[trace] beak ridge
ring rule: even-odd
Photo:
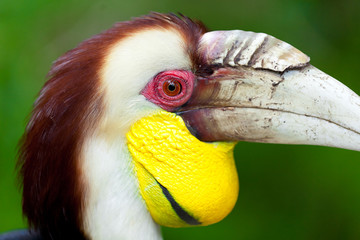
[[[200,47],[201,52],[208,65],[216,65],[236,67],[239,66],[245,66],[257,69],[264,69],[274,71],[282,72],[290,68],[302,67],[308,64],[310,60],[308,56],[289,44],[269,35],[262,33],[256,33],[248,31],[236,30],[231,31],[216,31],[205,33],[201,40]]]

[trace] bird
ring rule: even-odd
[[[144,16],[117,23],[111,28],[84,41],[55,61],[36,100],[20,146],[18,163],[22,187],[22,209],[31,229],[7,234],[18,239],[79,239],[84,240],[125,239],[162,240],[160,226],[177,227],[204,226],[219,222],[231,212],[238,198],[239,186],[233,150],[237,142],[242,141],[270,143],[322,145],[360,151],[360,97],[340,82],[311,65],[308,56],[289,44],[267,34],[239,30],[223,31],[209,31],[203,23],[180,14],[151,13]]]

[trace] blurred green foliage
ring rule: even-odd
[[[202,20],[211,30],[241,29],[267,33],[292,44],[312,57],[312,64],[343,82],[356,92],[360,93],[359,69],[360,43],[360,1],[356,0],[335,1],[331,0],[297,0],[293,1],[283,0],[223,1],[165,0],[100,1],[84,0],[71,1],[27,0],[0,0],[0,192],[0,232],[25,227],[21,214],[21,203],[19,191],[17,187],[15,166],[17,143],[23,131],[33,102],[44,81],[52,62],[66,51],[74,47],[83,40],[111,26],[114,22],[122,21],[154,11],[163,12],[180,12],[191,17]],[[163,228],[165,239],[293,239],[327,239],[360,239],[360,154],[356,152],[322,147],[273,145],[269,144],[239,143],[235,152],[241,185],[238,203],[232,213],[220,223],[206,227],[182,229]]]

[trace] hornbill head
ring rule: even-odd
[[[56,61],[49,74],[49,78],[39,95],[23,139],[20,155],[21,174],[23,179],[23,210],[33,228],[38,229],[46,239],[71,239],[75,236],[79,239],[160,239],[158,224],[173,227],[207,225],[220,221],[232,210],[238,195],[238,179],[233,157],[233,149],[237,141],[321,145],[360,150],[360,98],[344,85],[309,64],[309,57],[290,45],[266,34],[241,31],[221,31],[207,32],[203,25],[186,17],[154,13],[131,21],[118,23],[110,29],[85,41]]]

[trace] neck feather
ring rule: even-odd
[[[87,140],[83,151],[83,158],[82,162],[84,171],[83,175],[87,190],[85,195],[84,230],[89,237],[93,240],[114,239],[147,239],[155,240],[162,239],[159,226],[152,219],[140,194],[137,179],[134,170],[134,164],[126,145],[125,139],[121,138],[110,142],[100,136],[95,136]]]

